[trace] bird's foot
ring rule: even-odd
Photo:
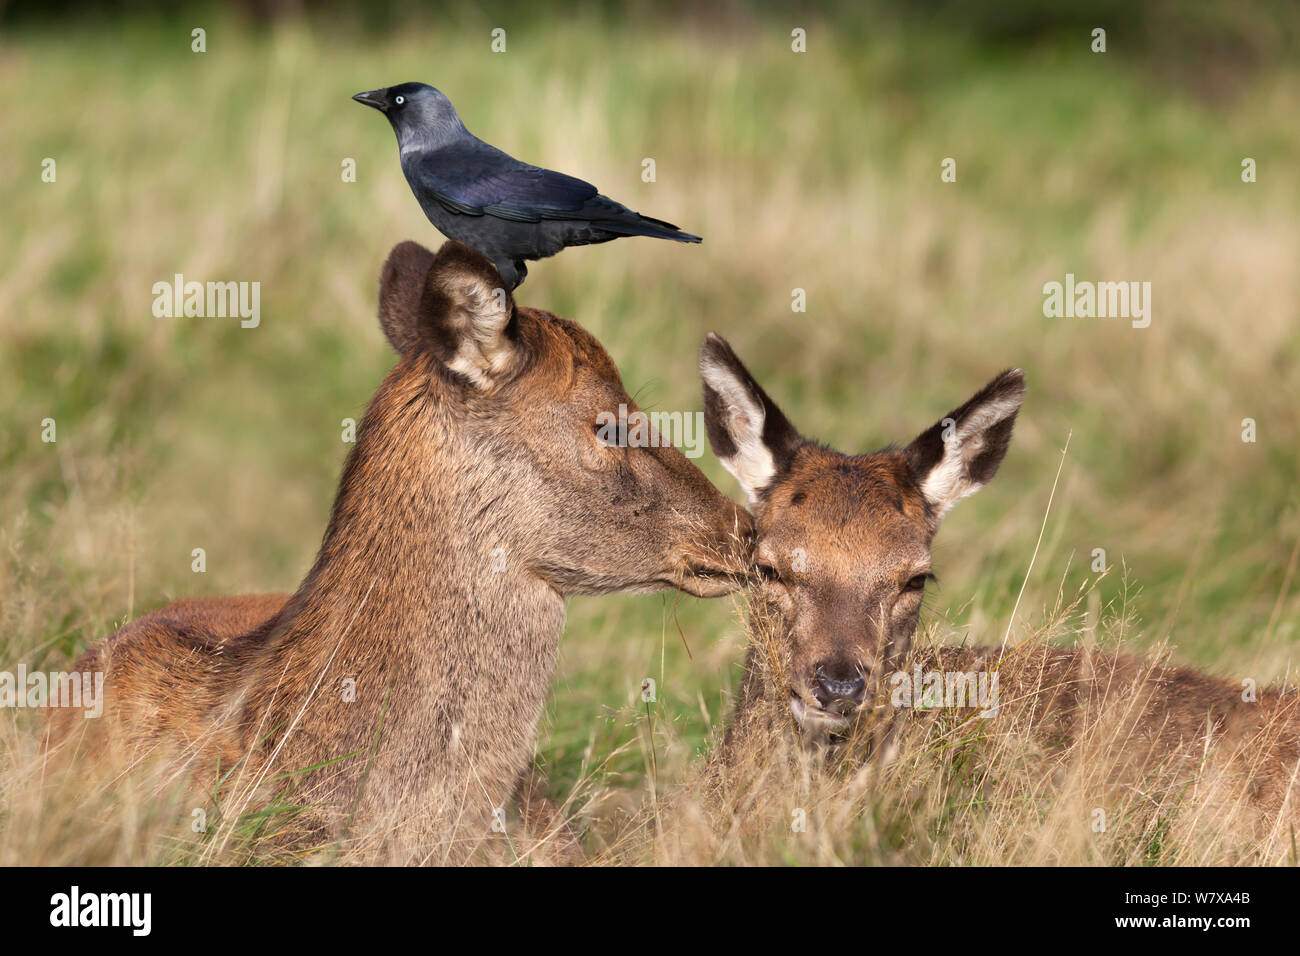
[[[527,273],[527,268],[522,260],[493,260],[494,265],[501,277],[506,291],[511,292],[522,284]]]
[[[513,260],[513,267],[515,274],[515,278],[511,287],[512,291],[524,282],[528,271],[524,260]]]

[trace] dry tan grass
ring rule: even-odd
[[[626,815],[600,862],[681,865],[1176,865],[1181,866],[1296,865],[1294,803],[1262,808],[1252,800],[1253,782],[1278,734],[1295,740],[1295,717],[1247,743],[1243,764],[1225,763],[1216,741],[1192,738],[1176,751],[1152,733],[1146,711],[1156,693],[1149,684],[1160,659],[1146,658],[1124,677],[1097,689],[1098,699],[1085,713],[1043,715],[1038,701],[1060,694],[1059,675],[1042,668],[1040,633],[1014,651],[1000,667],[1003,695],[999,715],[984,721],[967,710],[939,709],[902,717],[897,759],[885,766],[869,754],[864,734],[828,752],[798,744],[783,692],[769,703],[774,711],[742,737],[727,761],[702,760],[689,772],[685,786]],[[1059,738],[1060,722],[1071,723],[1068,743]]]

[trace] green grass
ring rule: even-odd
[[[804,432],[851,452],[909,439],[1007,365],[1026,368],[1030,392],[1011,452],[995,484],[950,515],[934,549],[942,586],[928,604],[943,633],[1000,640],[1034,547],[1060,449],[1072,434],[1057,501],[1015,627],[1029,627],[1088,575],[1094,547],[1127,570],[1138,647],[1169,637],[1178,660],[1267,681],[1282,677],[1295,653],[1300,586],[1283,582],[1300,530],[1297,485],[1300,217],[1300,75],[1293,59],[1247,72],[1219,97],[1169,78],[1118,36],[1105,56],[1066,40],[986,45],[913,22],[848,28],[810,20],[810,53],[791,54],[787,17],[623,21],[596,11],[555,20],[507,19],[508,53],[490,54],[487,33],[502,18],[467,10],[376,35],[324,20],[255,27],[223,16],[15,27],[0,40],[0,96],[6,104],[0,183],[0,661],[58,667],[125,620],[180,595],[293,589],[315,555],[345,452],[339,422],[359,414],[393,360],[374,319],[377,270],[391,245],[406,238],[438,242],[402,179],[390,130],[348,95],[382,84],[423,78],[448,92],[472,130],[515,155],[588,178],[617,199],[706,236],[701,248],[637,240],[575,250],[534,266],[520,300],[579,320],[605,344],[645,406],[698,409],[695,352],[707,330],[722,332]],[[599,787],[640,791],[650,762],[642,733],[653,716],[662,790],[708,742],[738,681],[744,636],[733,603],[674,596],[573,599],[540,747],[558,793],[598,766]],[[153,318],[151,285],[173,275],[262,281],[262,327],[243,331],[234,320]],[[1123,320],[1043,318],[1041,285],[1070,271],[1082,279],[1152,281],[1153,326],[1135,331]],[[1097,589],[1103,604],[1118,602],[1125,575],[1111,573]],[[659,699],[648,717],[638,693],[643,676],[657,679]],[[708,454],[698,463],[729,494],[736,486]],[[209,53],[189,52],[189,28],[206,26]],[[1240,182],[1241,157],[1259,160],[1259,183]],[[939,162],[957,158],[958,183],[940,183]],[[1259,443],[1240,442],[1242,418],[1257,419]],[[193,547],[208,550],[207,574],[189,571]],[[358,183],[340,182],[342,158],[357,159]],[[657,159],[658,182],[640,181],[644,156]],[[794,287],[807,290],[808,312],[790,313]],[[57,159],[57,183],[39,180],[45,156]],[[57,444],[40,442],[44,418],[57,420]]]

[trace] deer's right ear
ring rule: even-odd
[[[435,257],[431,251],[413,241],[404,241],[393,248],[383,266],[380,279],[379,316],[381,327],[393,348],[401,355],[407,355],[420,341],[420,307],[427,275]]]
[[[485,257],[461,242],[447,241],[435,256],[413,242],[402,243],[391,252],[381,280],[380,320],[391,343],[403,355],[425,347],[449,369],[464,377],[472,385],[483,389],[508,375],[517,358],[515,303],[494,265]]]
[[[741,485],[752,508],[759,504],[765,491],[784,473],[805,441],[786,417],[753,378],[726,341],[714,333],[709,333],[701,349],[699,365],[704,388],[704,416],[710,444],[716,456]]]

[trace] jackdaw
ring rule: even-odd
[[[564,174],[523,163],[470,134],[449,99],[437,89],[421,83],[408,83],[356,94],[352,99],[384,112],[397,136],[403,173],[429,220],[448,238],[463,241],[492,260],[510,290],[520,285],[527,272],[524,261],[553,256],[567,246],[601,243],[625,236],[645,236],[699,244],[702,239],[664,221],[645,217],[600,194],[594,185]]]

